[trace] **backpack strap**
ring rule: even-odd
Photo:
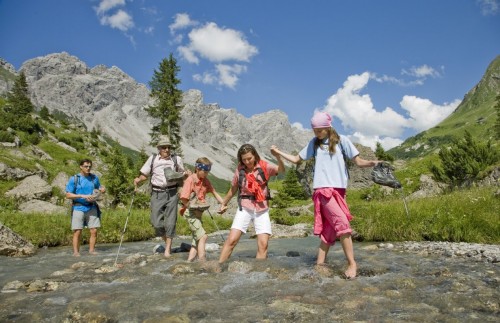
[[[338,143],[341,149],[341,151],[345,165],[345,167],[347,175],[347,179],[349,179],[350,175],[349,172],[348,161],[349,159],[342,144],[341,138],[339,142],[340,143]],[[315,158],[316,156],[316,149],[313,149],[313,157]],[[314,164],[313,167],[313,173],[314,175],[315,168]]]
[[[241,194],[243,186],[243,181],[246,177],[246,173],[244,168],[243,167],[239,170],[238,183],[238,198],[237,198],[240,211],[242,210],[241,200],[246,199],[255,200],[255,196],[253,195],[243,195]],[[260,165],[259,164],[256,168],[261,178],[262,179],[266,186],[266,200],[270,200],[272,199],[268,185],[268,177],[267,179],[264,171]]]
[[[347,179],[349,179],[350,175],[349,172],[348,161],[349,159],[346,153],[342,144],[342,142],[340,139],[339,143],[343,157],[345,165],[345,167],[347,175]]]

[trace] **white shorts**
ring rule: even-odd
[[[241,211],[238,209],[233,221],[231,229],[238,229],[245,234],[251,221],[253,220],[256,234],[272,234],[271,223],[269,214],[269,210],[258,213],[248,209],[243,208]]]

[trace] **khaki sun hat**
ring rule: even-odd
[[[157,144],[157,148],[159,146],[172,146],[172,145],[168,136],[166,135],[160,135],[159,138],[159,140]]]

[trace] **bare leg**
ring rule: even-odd
[[[97,228],[90,228],[90,232],[89,247],[89,253],[91,254],[95,254],[95,247],[97,239]]]
[[[268,248],[269,234],[258,234],[257,236],[257,240],[258,248],[256,258],[259,259],[266,259],[267,257],[268,252]]]
[[[225,242],[220,255],[219,259],[219,263],[222,263],[226,261],[230,256],[231,255],[234,248],[237,244],[243,232],[237,229],[231,229],[228,237]]]
[[[198,255],[197,248],[195,246],[191,246],[189,253],[188,258],[187,260],[189,261],[193,261],[196,257],[197,253]]]
[[[164,256],[166,257],[170,257],[171,255],[171,250],[172,240],[174,239],[164,236],[163,237],[163,238],[165,242],[165,249]]]
[[[340,237],[340,239],[345,256],[348,262],[348,266],[345,272],[345,275],[347,279],[355,278],[357,274],[357,265],[354,259],[353,245],[352,238],[350,234],[345,234]]]
[[[80,256],[79,250],[80,244],[80,238],[82,230],[83,229],[76,229],[78,230],[73,230],[73,241],[72,239],[73,247],[73,256],[77,257]]]
[[[206,259],[206,252],[205,247],[206,249],[206,242],[208,238],[208,235],[205,234],[198,242],[197,245],[198,259],[201,261],[205,261]]]
[[[317,265],[321,265],[325,263],[326,259],[330,246],[322,241],[321,241],[320,245],[318,249],[317,264]]]

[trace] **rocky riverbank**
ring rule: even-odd
[[[421,255],[437,254],[453,258],[460,257],[466,260],[493,263],[500,263],[500,245],[495,245],[471,243],[433,242],[428,241],[424,242],[406,241],[408,242],[386,243],[381,243],[377,245],[378,248],[387,249],[391,249],[395,251],[415,253]]]

